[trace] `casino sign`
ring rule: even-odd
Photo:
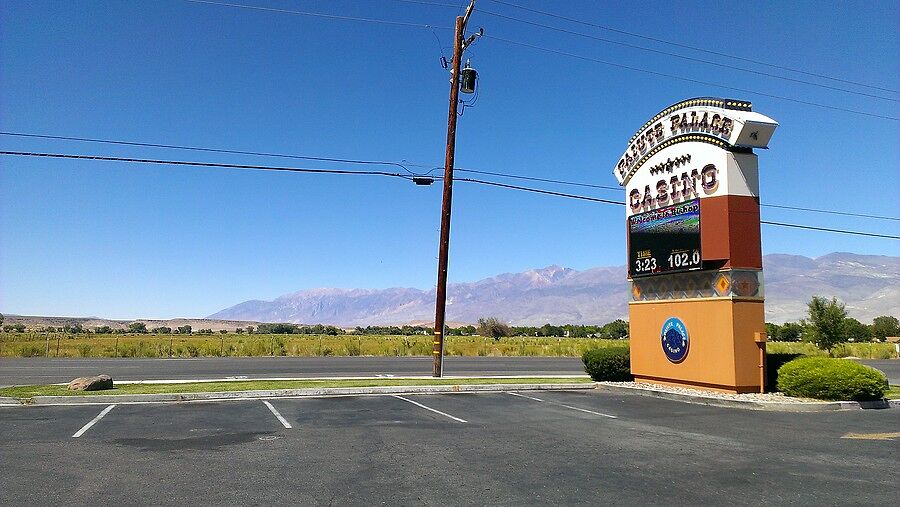
[[[713,98],[697,98],[679,102],[654,115],[631,139],[626,150],[621,156],[613,172],[619,183],[626,188],[628,215],[645,212],[692,199],[722,195],[757,195],[758,190],[736,174],[734,157],[727,158],[724,153],[741,154],[752,153],[752,148],[766,148],[778,123],[770,118],[750,110],[752,104],[742,101]]]
[[[704,97],[680,101],[655,114],[633,135],[611,171],[626,193],[625,219],[631,300],[629,310],[631,372],[637,382],[660,382],[738,392],[758,391],[764,387],[760,375],[758,337],[765,334],[759,199],[759,167],[754,148],[766,149],[779,123],[753,110],[751,103],[741,100]]]

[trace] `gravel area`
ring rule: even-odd
[[[798,398],[786,396],[782,393],[756,393],[734,394],[703,390],[685,387],[678,387],[658,384],[654,384],[630,382],[598,382],[599,385],[606,385],[634,389],[715,399],[772,403],[786,403],[809,404],[826,403],[821,401],[812,399]]]

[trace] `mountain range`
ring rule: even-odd
[[[480,317],[493,316],[515,325],[571,324],[601,324],[620,318],[627,318],[628,289],[625,266],[597,267],[581,271],[554,266],[517,273],[506,273],[474,282],[448,284],[447,321],[457,323],[475,323]],[[845,303],[849,315],[865,323],[880,315],[900,316],[900,257],[834,253],[817,258],[780,254],[765,255],[763,262],[764,269],[767,322],[797,321],[806,316],[806,303],[815,295],[837,298]],[[247,301],[210,315],[210,319],[248,320],[264,322],[288,322],[302,324],[330,324],[344,326],[388,325],[433,322],[435,291],[410,288],[359,289],[317,288],[287,294],[270,301],[256,300]]]

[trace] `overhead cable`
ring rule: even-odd
[[[900,236],[846,230],[838,229],[817,227],[805,225],[775,222],[760,220],[761,224],[784,227],[795,228],[818,231],[864,236],[870,237],[900,240]]]
[[[366,165],[386,165],[399,167],[410,174],[415,174],[407,168],[415,164],[403,164],[398,162],[388,161],[357,160],[353,159],[300,155],[295,155],[276,153],[213,148],[142,142],[67,136],[3,131],[0,135],[34,138],[86,142],[119,145],[172,149],[205,152],[247,155],[330,162]]]
[[[624,202],[614,201],[567,193],[549,191],[541,189],[511,185],[488,181],[465,178],[455,178],[455,181],[463,181],[505,188],[555,196],[624,206]],[[837,233],[870,237],[889,239],[900,240],[900,236],[839,229],[817,227],[800,224],[795,224],[767,221],[760,220],[761,224],[784,227],[796,228],[816,231]]]
[[[383,24],[389,25],[402,26],[430,29],[451,29],[447,27],[434,26],[426,24],[397,21],[340,15],[276,8],[261,6],[241,4],[208,0],[185,0],[183,1],[199,4],[205,4],[226,7],[230,7],[279,13],[341,20]]]
[[[523,6],[501,0],[488,0],[494,3],[508,6],[534,13],[604,30],[655,42],[732,59],[787,71],[842,83],[895,93],[900,93],[900,91],[869,84],[844,79],[791,67],[779,65],[704,48],[619,29],[583,20]]]
[[[517,41],[484,34],[483,37],[489,38],[511,44],[574,58],[660,76],[683,81],[753,94],[779,100],[784,100],[796,103],[866,116],[896,121],[900,121],[899,118],[823,104],[720,84],[702,81],[684,77],[597,59]],[[184,0],[194,3],[231,7],[307,16],[314,16],[331,19],[355,21],[412,27],[426,29],[451,29],[448,27],[441,27],[425,24],[406,22],[399,22],[369,18],[335,15],[312,12],[273,8],[208,0]]]
[[[480,9],[479,13],[560,32],[602,42],[672,57],[698,63],[750,73],[763,76],[827,89],[852,94],[888,101],[900,102],[899,99],[823,84],[741,67],[683,55],[667,51],[637,45],[596,36],[509,16]]]
[[[876,215],[856,213],[831,210],[827,210],[811,208],[763,203],[759,205],[764,207],[775,208],[799,211],[819,213],[838,215],[857,217],[873,219],[896,221],[900,221],[900,218],[887,216]]]
[[[586,34],[515,17],[479,8],[478,13],[499,18],[592,39],[607,43],[623,46],[705,64],[727,68],[838,91],[885,100],[900,102],[900,99],[891,98],[803,80],[756,70],[688,56],[629,43]],[[742,61],[837,82],[894,93],[900,93],[899,91],[800,70],[759,61],[657,38],[618,29],[552,13],[497,0],[488,0],[495,3],[512,7],[533,13],[580,24],[587,26],[647,40]],[[420,0],[394,0],[399,2],[441,7],[456,8],[457,6],[449,3]]]
[[[399,162],[387,161],[363,160],[318,156],[276,153],[166,144],[57,135],[4,131],[0,131],[0,135],[33,138],[87,142],[118,145],[184,150],[191,151],[273,157],[292,159],[322,161],[340,163],[371,165],[386,165],[400,167],[412,176],[428,176],[437,170],[443,170],[443,167],[435,167],[430,170],[420,174],[412,172],[408,167],[428,168],[432,166],[404,161]],[[622,191],[622,187],[617,187],[553,179],[535,177],[499,172],[486,171],[456,167],[454,171],[531,181],[615,191]],[[764,203],[760,206],[767,207],[808,212],[894,221],[900,221],[900,218],[887,216],[775,204]]]
[[[565,185],[577,186],[581,187],[608,190],[622,191],[622,187],[617,187],[575,182],[534,177],[503,173],[461,168],[456,168],[454,171],[503,177],[508,178],[542,182]]]
[[[368,175],[394,177],[409,180],[413,177],[404,174],[381,171],[354,171],[350,170],[286,167],[185,161],[116,157],[38,152],[0,151],[0,155],[68,159],[111,161],[119,162],[164,165],[243,169],[248,170],[263,170],[321,174],[360,175]],[[554,191],[468,178],[461,178],[457,180],[478,184],[574,199],[623,206],[624,202],[616,201]],[[824,228],[805,225],[765,221],[761,221],[762,224],[827,232],[900,240],[900,236],[896,236],[848,230]]]
[[[595,202],[624,206],[624,202],[610,200],[574,194],[538,189],[483,180],[468,178],[454,178],[454,181],[461,181],[499,187],[504,188],[524,191],[543,194]]]
[[[241,164],[235,164],[189,161],[182,161],[105,156],[95,155],[86,155],[34,152],[0,151],[0,155],[38,157],[68,159],[93,160],[166,165],[226,168],[296,172],[301,173],[332,174],[355,175],[371,175],[395,177],[408,179],[412,176],[384,171],[361,171],[315,168],[284,167]]]
[[[900,121],[900,118],[824,104],[751,90],[722,84],[709,82],[686,77],[617,63],[577,54],[504,38],[492,35],[486,34],[482,37],[510,44],[582,60],[655,75],[687,82],[758,95],[770,98],[833,110],[895,121]]]

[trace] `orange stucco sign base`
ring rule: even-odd
[[[729,392],[760,392],[759,348],[755,340],[755,333],[764,333],[764,304],[760,301],[742,301],[729,298],[706,298],[666,301],[630,302],[630,328],[631,368],[636,381],[696,387]],[[661,346],[660,330],[666,320],[677,315],[690,331],[690,350],[681,363],[672,363],[666,356]]]

